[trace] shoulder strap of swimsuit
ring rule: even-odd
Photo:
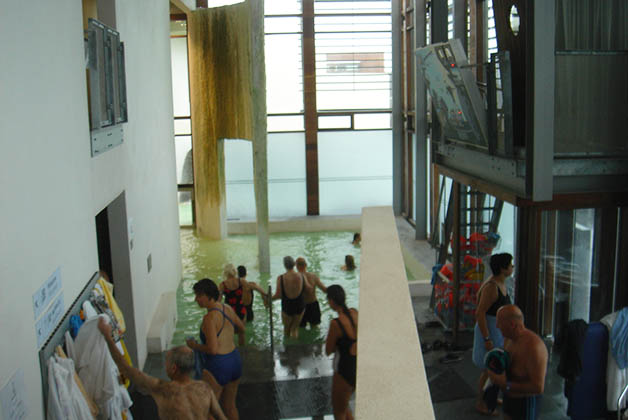
[[[217,308],[212,308],[207,311],[209,312],[216,311],[222,313],[223,317],[223,322],[221,326],[221,327],[217,333],[217,337],[219,337],[224,327],[225,321],[226,316],[224,312],[224,304],[221,305],[223,305],[223,309]]]
[[[340,317],[336,318],[335,319],[341,330],[344,336],[346,336],[349,340],[354,341],[356,341],[356,339],[351,338],[347,333],[339,318]]]

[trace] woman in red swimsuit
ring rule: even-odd
[[[220,283],[219,289],[222,295],[224,295],[224,302],[232,307],[232,308],[239,318],[243,320],[246,318],[246,307],[243,302],[244,290],[248,289],[248,284],[246,280],[238,278],[236,268],[231,264],[226,264],[223,270],[223,275],[224,281]]]

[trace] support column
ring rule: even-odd
[[[400,0],[392,0],[391,5],[392,37],[392,150],[393,158],[393,193],[392,202],[395,215],[399,215],[402,211],[403,191],[403,144],[404,144],[402,100],[402,87],[403,81],[401,76],[402,60],[403,53],[402,49],[401,34],[403,29],[402,25]]]
[[[453,183],[453,237],[452,252],[453,278],[454,282],[453,289],[453,299],[454,313],[452,329],[454,344],[458,344],[458,340],[460,313],[459,301],[461,278],[461,262],[462,260],[460,250],[461,222],[461,207],[460,203],[461,191],[461,186],[459,182],[455,181]]]
[[[416,61],[416,55],[412,51],[412,59],[414,60],[415,78],[415,103],[416,169],[416,179],[415,192],[416,200],[415,239],[419,240],[423,240],[427,239],[427,227],[428,221],[426,208],[429,202],[428,187],[429,178],[428,169],[428,148],[431,144],[428,140],[428,132],[426,90],[425,80]],[[414,27],[415,45],[417,49],[426,46],[426,0],[416,0],[414,12]]]
[[[453,10],[454,14],[454,18],[453,22],[454,26],[454,38],[460,40],[464,50],[466,54],[468,50],[467,27],[467,10],[468,0],[454,0],[454,5]]]
[[[268,190],[267,149],[267,119],[266,96],[265,56],[264,43],[264,0],[250,0],[251,14],[251,85],[253,136],[252,138],[253,148],[254,186],[256,206],[258,248],[258,264],[260,273],[270,273],[269,227]]]
[[[524,315],[526,327],[538,333],[540,332],[539,317],[539,280],[541,225],[541,212],[538,208],[532,207],[519,207],[517,219],[517,246],[515,259],[516,265],[515,303],[520,307]]]
[[[535,201],[551,201],[553,194],[554,121],[555,55],[555,1],[536,0],[525,3],[529,9],[526,9],[527,22],[526,30],[528,38],[528,55],[526,59],[526,82],[527,88],[526,110],[526,194]]]
[[[202,136],[196,136],[193,148],[195,191],[195,208],[197,233],[200,237],[217,240],[226,237],[226,227],[225,178],[224,167],[225,163],[224,152],[224,139],[217,139],[216,144],[216,155],[217,167],[213,168],[207,164],[207,155],[211,146],[202,141]],[[219,195],[213,194],[213,183],[219,183]]]
[[[307,215],[319,215],[319,185],[318,162],[318,145],[317,141],[318,127],[318,121],[316,97],[316,70],[314,22],[314,0],[303,0],[302,6],[303,10],[303,39],[302,43],[303,59],[303,84],[304,106],[305,132],[306,154],[306,177],[307,211]]]

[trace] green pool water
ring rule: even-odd
[[[289,255],[295,258],[302,256],[308,261],[308,270],[318,274],[325,285],[338,284],[344,287],[347,294],[347,306],[358,308],[360,249],[351,244],[353,232],[279,233],[270,235],[271,275],[260,275],[257,263],[257,238],[253,235],[239,235],[216,241],[201,239],[190,229],[181,229],[181,236],[183,278],[177,290],[177,304],[178,318],[172,345],[184,344],[185,336],[193,336],[197,338],[201,319],[206,312],[195,303],[192,287],[195,282],[204,277],[209,277],[218,284],[222,279],[222,268],[228,263],[247,266],[247,280],[256,282],[266,290],[270,284],[275,291],[277,276],[283,273],[283,257]],[[274,326],[273,339],[275,345],[286,343],[319,343],[324,341],[330,321],[336,314],[330,309],[323,293],[317,289],[317,295],[321,306],[322,318],[321,327],[312,329],[301,329],[298,340],[284,338],[281,317],[280,300],[274,301],[272,310]],[[247,324],[246,337],[247,344],[261,348],[270,347],[270,314],[263,304],[261,297],[255,292],[253,306],[255,317],[254,321]],[[340,269],[347,254],[354,256],[358,269],[352,272],[345,272]]]

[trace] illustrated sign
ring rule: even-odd
[[[4,420],[21,420],[27,418],[27,411],[24,376],[23,370],[19,368],[7,383],[0,391],[0,403]]]
[[[33,295],[33,301],[34,319],[37,320],[44,311],[48,305],[62,288],[62,284],[60,274],[60,267],[55,270],[55,271],[48,279]]]
[[[51,334],[64,315],[64,309],[63,294],[60,294],[47,311],[37,322],[35,326],[37,341],[37,346],[40,347]]]

